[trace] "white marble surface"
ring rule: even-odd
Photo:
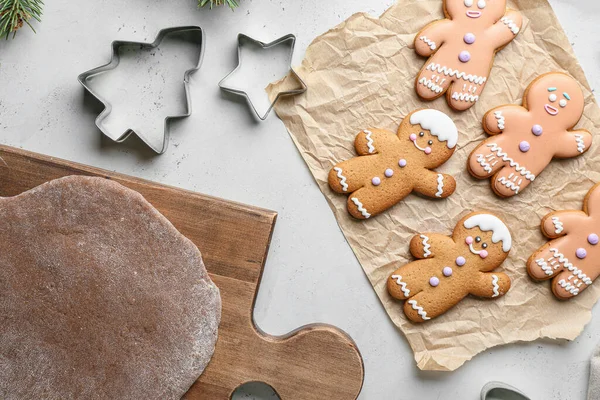
[[[222,95],[216,84],[236,65],[236,35],[240,31],[267,41],[291,32],[299,35],[294,61],[298,64],[309,41],[359,10],[378,15],[393,3],[389,0],[272,1],[241,0],[242,7],[234,13],[227,10],[195,10],[195,0],[49,0],[46,5],[43,24],[37,24],[38,34],[23,30],[14,41],[0,41],[0,142],[6,144],[279,211],[279,216],[254,315],[261,328],[272,334],[282,334],[307,323],[326,322],[342,328],[356,340],[364,358],[366,373],[361,399],[477,399],[480,388],[489,380],[502,380],[521,388],[535,399],[584,399],[587,389],[588,359],[600,339],[600,315],[596,315],[579,338],[571,343],[541,341],[507,346],[486,351],[453,373],[427,373],[418,371],[406,341],[389,320],[340,231],[331,212],[280,120],[272,116],[266,123],[256,124],[247,107]],[[112,39],[151,41],[160,27],[199,23],[207,32],[208,39],[203,67],[191,82],[195,114],[175,125],[167,153],[157,158],[137,144],[113,145],[102,139],[94,124],[94,108],[84,103],[83,92],[76,79],[79,73],[108,61]],[[593,87],[600,85],[600,38],[598,34],[600,3],[596,0],[551,0]]]

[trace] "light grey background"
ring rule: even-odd
[[[536,399],[584,399],[587,388],[588,359],[600,339],[600,315],[596,315],[579,338],[571,343],[544,341],[512,345],[488,350],[453,373],[428,373],[418,371],[406,341],[389,320],[338,227],[330,209],[280,121],[273,116],[267,122],[257,125],[245,104],[235,102],[220,93],[216,83],[236,66],[236,36],[239,31],[269,41],[290,32],[299,35],[294,61],[298,64],[311,40],[356,12],[365,11],[377,16],[394,2],[387,0],[272,1],[242,0],[240,10],[195,10],[195,0],[47,0],[43,24],[36,24],[37,36],[25,29],[12,41],[0,41],[0,142],[6,144],[278,211],[279,215],[254,315],[260,328],[271,334],[283,334],[306,323],[325,322],[341,327],[355,339],[364,357],[366,373],[361,399],[476,399],[485,381],[501,380],[520,387]],[[113,145],[102,139],[94,124],[95,108],[84,102],[83,91],[76,79],[78,74],[108,61],[112,39],[151,41],[161,27],[199,23],[207,32],[208,39],[203,67],[193,78],[191,90],[195,109],[192,117],[175,124],[167,153],[156,158],[137,144]],[[551,0],[593,87],[600,83],[600,38],[598,34],[600,3],[596,0]]]

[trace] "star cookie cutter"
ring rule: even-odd
[[[192,112],[192,103],[189,91],[189,77],[199,69],[203,61],[205,42],[205,35],[203,29],[198,26],[182,26],[166,28],[159,31],[155,40],[151,43],[117,40],[112,42],[112,54],[110,62],[106,64],[83,73],[78,76],[78,80],[87,92],[103,104],[104,108],[102,112],[98,115],[95,121],[96,125],[104,135],[117,143],[121,143],[128,139],[132,133],[138,137],[157,154],[163,154],[167,149],[170,132],[170,124],[172,120],[189,117]],[[126,46],[139,46],[139,50],[150,50],[158,48],[166,36],[173,33],[186,33],[191,40],[199,45],[199,51],[198,60],[194,68],[190,69],[185,72],[183,81],[185,90],[186,104],[185,103],[186,110],[184,114],[166,116],[164,120],[164,132],[162,146],[153,145],[147,136],[142,132],[136,132],[133,128],[128,128],[124,133],[112,134],[104,124],[104,120],[109,116],[112,110],[112,104],[106,100],[89,85],[92,78],[108,71],[116,69],[120,62],[119,49]]]
[[[261,121],[265,121],[278,100],[282,97],[297,95],[306,92],[307,86],[305,83],[295,71],[292,66],[292,57],[294,50],[296,40],[296,36],[292,34],[286,35],[268,44],[250,37],[241,33],[238,36],[238,63],[237,67],[219,82],[219,87],[224,91],[245,97],[250,107]],[[227,85],[227,80],[242,68],[242,48],[247,44],[253,44],[258,46],[263,49],[267,49],[289,42],[290,52],[290,61],[289,72],[300,85],[300,89],[292,89],[279,92],[276,96],[270,103],[270,105],[265,113],[261,114],[258,110],[255,104],[246,90]]]

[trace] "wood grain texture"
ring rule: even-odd
[[[213,357],[203,374],[186,394],[185,399],[229,399],[236,388],[245,382],[262,381],[272,386],[282,399],[355,399],[362,388],[364,369],[361,356],[354,342],[344,333],[335,327],[319,324],[302,327],[286,335],[277,337],[266,334],[256,327],[253,321],[254,304],[276,218],[275,212],[231,202],[107,171],[0,145],[0,197],[14,196],[48,181],[68,175],[100,176],[114,180],[140,193],[162,213],[184,235],[194,242],[200,250],[211,278],[221,291],[223,308],[219,336]]]

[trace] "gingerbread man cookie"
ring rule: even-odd
[[[522,24],[522,17],[518,12],[506,9],[506,0],[444,0],[444,12],[447,18],[429,24],[416,35],[414,45],[418,54],[429,58],[416,79],[415,86],[417,94],[425,100],[433,100],[447,93],[447,102],[454,110],[463,111],[474,105],[483,91],[493,64],[495,53],[514,39],[519,32]]]
[[[390,295],[396,299],[405,300],[404,311],[407,317],[414,322],[427,321],[444,313],[470,294],[481,297],[496,298],[503,295],[510,289],[511,283],[510,279],[506,274],[499,272],[489,272],[500,266],[507,257],[512,245],[511,235],[505,224],[497,217],[488,213],[473,213],[468,215],[457,224],[451,237],[434,233],[425,233],[414,236],[410,243],[410,250],[413,256],[419,259],[401,267],[392,273],[387,282],[387,288]]]
[[[565,300],[576,296],[588,287],[600,274],[600,184],[598,184],[589,191],[584,200],[583,211],[561,211],[553,212],[544,217],[541,224],[541,229],[544,235],[552,240],[537,251],[529,259],[527,265],[527,271],[532,278],[539,281],[552,279],[552,291],[558,299]]]
[[[579,84],[571,77],[562,73],[549,73],[540,76],[531,83],[525,92],[523,106],[507,105],[498,107],[487,112],[483,119],[484,130],[493,137],[488,138],[471,153],[468,162],[468,169],[473,176],[479,179],[491,178],[491,186],[496,194],[505,198],[513,196],[521,192],[534,181],[537,176],[543,171],[553,158],[568,158],[578,156],[589,150],[592,142],[592,135],[586,130],[571,130],[578,122],[583,114],[584,104],[584,96]]]
[[[397,134],[381,129],[367,129],[358,134],[355,140],[355,149],[359,156],[335,165],[329,174],[328,184],[336,192],[349,195],[347,204],[348,212],[355,218],[366,219],[385,211],[400,201],[413,191],[435,198],[444,198],[452,194],[457,186],[453,177],[431,171],[448,160],[454,152],[458,137],[456,126],[445,113],[431,109],[413,111],[401,122]]]

